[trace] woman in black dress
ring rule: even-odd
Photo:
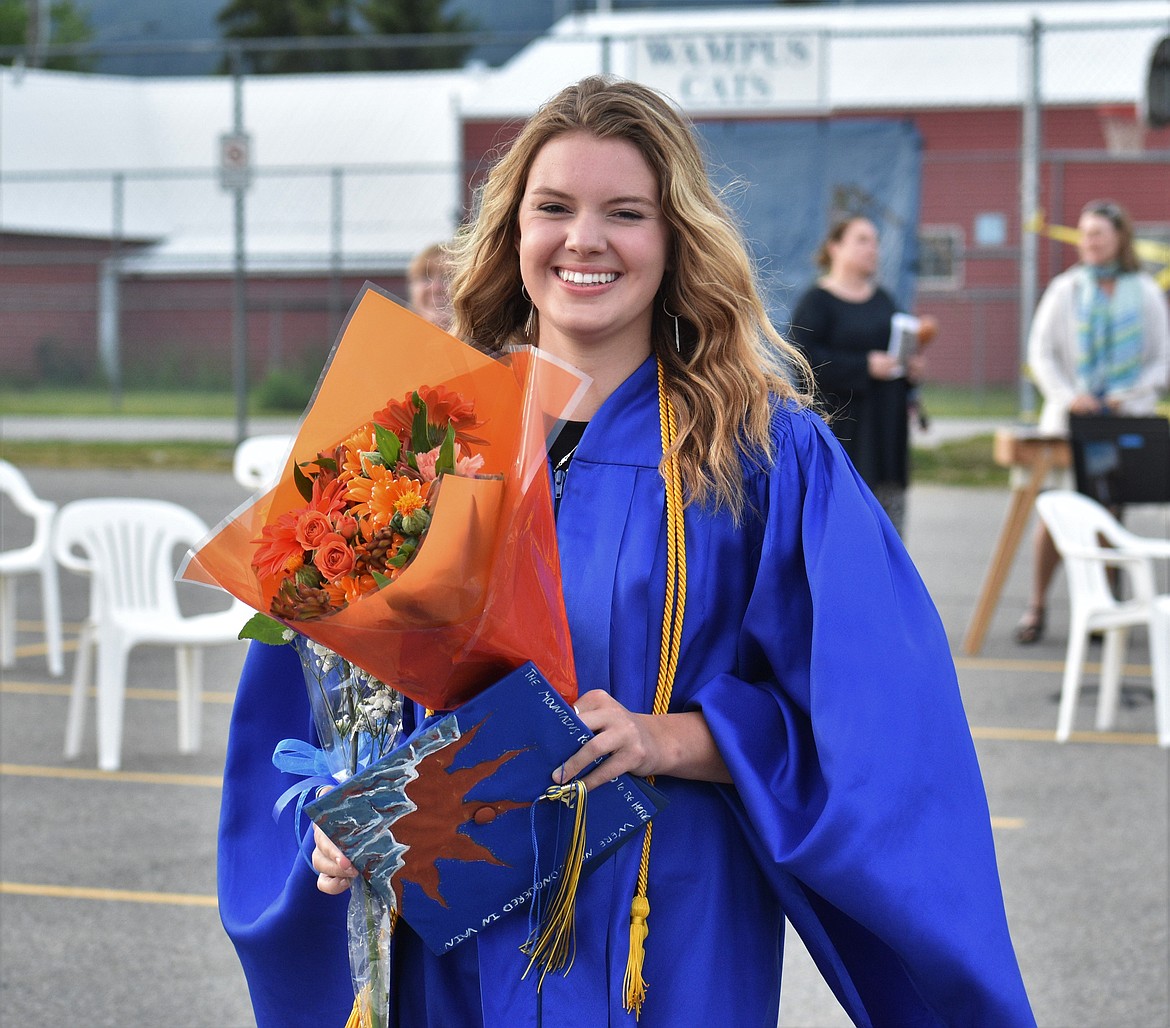
[[[904,530],[905,492],[909,478],[909,442],[908,413],[913,389],[922,372],[922,355],[912,355],[904,366],[888,352],[892,318],[897,309],[894,299],[873,281],[878,267],[878,235],[874,224],[865,217],[851,216],[835,222],[815,258],[822,275],[799,300],[792,317],[790,334],[813,368],[818,391],[826,409],[832,416],[833,431],[900,534]]]

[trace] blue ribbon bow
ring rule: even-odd
[[[323,786],[334,786],[338,782],[331,772],[327,751],[298,739],[285,739],[277,744],[272,757],[272,763],[279,771],[305,777],[282,793],[273,806],[272,817],[278,822],[284,810],[295,797],[297,801],[292,826],[294,837],[304,860],[312,867],[311,859],[305,852],[304,844],[311,828],[307,829],[304,837],[299,833],[303,808],[309,797],[309,793]]]

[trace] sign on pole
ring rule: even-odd
[[[251,140],[247,133],[234,132],[221,134],[219,138],[220,160],[220,183],[222,188],[229,191],[248,188],[251,181]]]

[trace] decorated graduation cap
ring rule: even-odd
[[[391,754],[305,807],[306,812],[348,857],[368,884],[393,906],[433,952],[442,955],[506,917],[528,916],[530,968],[567,971],[577,881],[629,840],[641,837],[644,827],[665,803],[663,795],[644,780],[626,773],[587,793],[579,779],[564,786],[551,786],[551,773],[593,735],[533,663],[528,663],[449,714],[430,718]]]

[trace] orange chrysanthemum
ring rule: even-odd
[[[341,454],[340,465],[342,477],[348,479],[352,479],[364,476],[366,471],[362,464],[361,453],[376,450],[374,435],[373,423],[371,421],[345,439],[339,448]]]
[[[405,518],[415,513],[426,506],[426,499],[422,491],[424,487],[423,483],[408,481],[409,488],[403,490],[394,503],[395,510]]]
[[[297,528],[303,509],[284,514],[274,523],[263,528],[260,539],[254,541],[259,544],[251,564],[262,578],[279,578],[298,569],[303,563],[304,551],[297,538]]]
[[[344,510],[346,498],[346,483],[343,479],[327,474],[322,474],[313,481],[312,497],[307,509],[318,511],[330,518]]]
[[[345,497],[354,504],[348,512],[360,519],[364,519],[376,529],[387,526],[396,511],[398,501],[413,494],[424,500],[430,485],[405,478],[400,478],[384,467],[375,465],[369,468],[369,477],[351,480]]]
[[[467,400],[459,393],[442,386],[420,386],[416,391],[427,407],[427,419],[429,424],[445,429],[448,422],[454,427],[456,436],[459,441],[470,444],[483,444],[485,440],[471,434],[486,422],[477,417],[473,403]],[[401,401],[391,401],[372,417],[374,422],[395,432],[405,441],[410,440],[411,428],[416,411],[411,392]]]
[[[361,575],[356,577],[347,576],[336,582],[325,582],[323,587],[333,605],[339,608],[354,602],[363,596],[378,589],[377,583],[371,575]]]

